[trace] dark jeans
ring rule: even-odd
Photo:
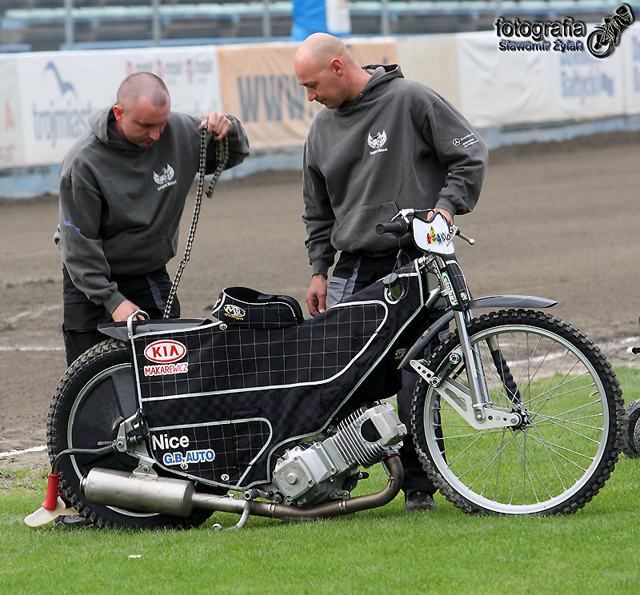
[[[334,270],[333,276],[329,284],[327,300],[327,307],[335,305],[390,273],[393,269],[396,262],[397,250],[392,253],[380,255],[367,255],[347,253],[342,253]],[[430,480],[423,469],[417,455],[412,437],[409,433],[403,441],[403,446],[400,452],[404,471],[403,489],[405,493],[415,490],[425,491],[430,494],[436,493],[436,488]],[[418,375],[402,370],[402,387],[397,396],[398,415],[401,421],[410,432],[411,424],[411,406],[414,389],[418,379]],[[422,254],[415,249],[407,248],[407,254],[403,259],[402,264],[406,264],[411,259],[416,258]]]
[[[63,266],[63,302],[64,308],[62,329],[65,345],[67,365],[71,365],[86,350],[108,338],[97,329],[98,325],[112,321],[111,314],[102,306],[98,306],[89,300],[86,295],[76,288],[71,279],[65,266]],[[165,267],[150,273],[138,275],[112,275],[111,280],[117,283],[119,291],[128,299],[136,304],[153,319],[162,319],[166,303],[171,287],[171,280]],[[180,307],[177,297],[172,304],[171,317],[180,317]]]

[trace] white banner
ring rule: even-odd
[[[552,118],[552,106],[549,99],[553,94],[551,87],[554,79],[548,74],[553,68],[553,56],[546,52],[501,52],[498,48],[499,39],[493,31],[479,33],[461,34],[457,36],[458,46],[458,67],[460,83],[460,104],[462,113],[476,128],[485,128],[518,123],[543,121]]]
[[[453,104],[456,108],[460,109],[460,96],[458,70],[457,45],[454,35],[430,35],[419,37],[406,37],[398,39],[398,61],[405,78],[419,82],[433,89]]]
[[[38,165],[58,164],[72,145],[88,128],[87,118],[93,110],[115,104],[116,90],[127,75],[142,71],[153,72],[163,78],[171,94],[173,110],[204,117],[210,110],[222,110],[216,47],[210,46],[201,48],[185,48],[73,52],[47,52],[17,55],[16,60],[18,76],[15,88],[19,89],[21,120],[18,127],[24,149],[21,158],[10,164],[3,162],[3,167],[38,164]]]
[[[557,42],[567,43],[568,39],[558,40],[551,38],[545,45],[521,38],[516,42],[510,43],[498,37],[495,31],[457,35],[461,102],[461,112],[478,128],[497,127],[516,124],[603,118],[623,114],[625,110],[625,51],[631,46],[630,31],[623,32],[622,40],[625,50],[620,48],[606,58],[594,58],[586,48],[586,37],[582,38],[582,50],[572,49]]]
[[[22,119],[20,109],[20,96],[18,84],[18,70],[15,57],[0,57],[0,168],[10,168],[24,164],[24,157],[23,140],[21,123]]]
[[[620,50],[624,50],[625,64],[624,68],[625,84],[625,97],[626,101],[625,112],[628,114],[636,114],[640,113],[640,23],[636,23],[623,33]]]
[[[93,110],[113,104],[118,86],[132,72],[151,71],[164,78],[172,97],[172,109],[201,116],[213,109],[223,112],[223,108],[244,119],[254,147],[301,146],[307,129],[290,134],[281,119],[315,112],[304,97],[292,92],[299,89],[292,70],[293,54],[287,54],[277,70],[264,65],[273,45],[257,44],[243,47],[242,63],[230,62],[221,85],[220,60],[241,50],[233,45],[76,52],[48,52],[0,56],[0,169],[58,164],[76,139],[88,128],[87,117]],[[622,31],[619,45],[607,58],[593,58],[586,47],[586,34],[581,37],[583,49],[567,46],[568,39],[549,38],[549,46],[536,49],[525,37],[512,37],[513,43],[504,45],[496,30],[435,38],[406,38],[400,43],[401,65],[407,75],[433,87],[456,104],[475,127],[486,128],[533,123],[588,120],[640,113],[640,22]],[[396,43],[379,48],[374,40],[365,44],[350,43],[358,61],[363,64],[371,61],[396,62]],[[276,88],[288,97],[286,105],[269,101]],[[244,84],[248,88],[244,103],[235,97]],[[443,56],[435,66],[425,66],[437,53]],[[248,94],[250,82],[255,87],[253,95]],[[287,107],[282,118],[274,117]],[[501,32],[511,32],[503,26]]]
[[[553,74],[557,83],[556,90],[557,96],[549,98],[551,102],[557,102],[557,111],[554,120],[576,120],[595,119],[621,115],[625,112],[625,91],[624,74],[625,48],[629,40],[626,31],[622,37],[622,47],[617,48],[611,55],[605,58],[594,58],[585,46],[584,51],[572,52],[554,52],[556,59],[556,70]],[[588,32],[593,31],[591,25]]]

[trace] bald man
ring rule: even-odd
[[[204,119],[171,111],[171,100],[166,84],[152,73],[136,73],[124,80],[118,90],[116,105],[93,113],[89,118],[89,129],[71,148],[60,166],[60,220],[55,240],[62,252],[64,317],[63,330],[68,366],[87,349],[106,338],[97,329],[98,324],[108,321],[124,321],[134,310],[143,309],[153,318],[162,318],[171,282],[165,266],[177,251],[179,224],[187,195],[199,167],[201,128],[206,127],[208,134],[206,171],[211,174],[217,167],[214,141],[227,137],[229,141],[229,168],[241,163],[249,153],[249,144],[242,125],[232,116],[212,112]],[[175,301],[171,316],[179,316],[179,304]]]
[[[326,106],[314,118],[304,148],[303,178],[304,220],[307,232],[306,246],[313,272],[306,300],[312,317],[344,300],[392,271],[397,262],[398,240],[389,235],[380,236],[375,232],[376,224],[389,222],[401,208],[417,208],[439,210],[451,224],[454,216],[470,212],[479,198],[487,163],[487,150],[479,135],[454,107],[430,88],[404,78],[398,65],[358,66],[342,40],[319,32],[306,39],[296,53],[294,67],[299,83],[306,88],[308,99]],[[422,469],[409,436],[404,442],[402,457],[405,474],[404,489],[407,510],[425,510],[436,507],[432,496],[436,490]],[[410,428],[410,406],[416,375],[404,372],[402,389],[397,396],[400,419]],[[408,236],[402,240],[406,258],[417,258],[420,254]],[[338,251],[340,256],[328,284],[328,272]]]

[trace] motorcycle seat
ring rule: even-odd
[[[212,312],[213,316],[230,325],[256,329],[270,329],[283,328],[300,324],[304,318],[301,307],[297,300],[290,296],[282,295],[264,294],[252,289],[241,287],[224,288],[218,298]]]

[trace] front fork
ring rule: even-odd
[[[490,397],[485,375],[481,356],[478,350],[471,345],[467,327],[472,318],[471,310],[463,311],[454,311],[455,321],[460,341],[460,345],[466,365],[466,371],[473,411],[476,421],[481,423],[485,421],[485,407],[491,405]]]
[[[467,310],[453,310],[454,317],[460,344],[460,354],[451,353],[451,363],[455,365],[454,356],[458,359],[461,355],[464,360],[468,384],[468,388],[454,379],[445,377],[441,378],[428,368],[427,363],[424,359],[410,359],[409,364],[439,395],[473,427],[477,429],[493,429],[516,427],[522,423],[522,416],[516,410],[520,404],[519,391],[499,348],[497,340],[491,336],[487,340],[488,347],[514,408],[506,412],[504,408],[494,408],[491,398],[481,354],[478,347],[471,344],[468,329],[472,321],[472,312]],[[426,305],[430,308],[441,293],[448,297],[450,304],[453,290],[447,277],[446,284],[441,272],[447,268],[441,258],[435,258],[436,267],[428,268],[434,259],[421,263],[438,278],[436,287],[431,293]]]

